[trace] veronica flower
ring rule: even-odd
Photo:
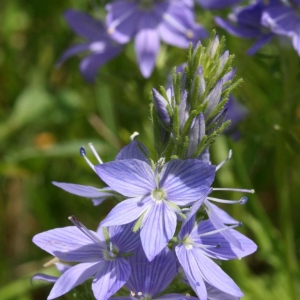
[[[223,8],[231,6],[236,4],[244,0],[221,0],[223,1],[217,0],[195,0],[195,2],[199,4],[199,5],[205,9],[223,9]]]
[[[180,212],[179,206],[185,206],[191,204],[209,192],[211,184],[214,178],[215,167],[204,163],[198,160],[172,160],[162,166],[161,161],[159,161],[154,171],[147,162],[136,159],[124,159],[95,166],[96,171],[102,180],[111,188],[115,191],[128,198],[115,206],[102,223],[103,226],[122,225],[138,219],[138,223],[141,227],[141,241],[146,255],[150,261],[165,247],[174,234],[177,221],[176,212]]]
[[[266,8],[262,16],[262,24],[269,28],[272,32],[281,35],[285,35],[291,37],[294,49],[297,51],[298,55],[300,55],[300,17],[299,13],[300,5],[300,0],[289,0],[291,1],[280,2],[276,5]]]
[[[243,249],[238,239],[234,236],[230,230],[223,230],[227,228],[227,225],[237,225],[240,223],[233,218],[227,213],[212,202],[232,205],[233,204],[239,204],[244,205],[248,201],[248,197],[243,197],[238,200],[230,200],[217,198],[210,195],[203,195],[203,198],[201,198],[193,204],[187,213],[182,226],[189,222],[191,218],[194,218],[196,214],[199,210],[202,204],[204,208],[210,221],[216,229],[221,230],[220,233],[226,240],[236,247]],[[211,188],[210,192],[217,191],[232,191],[246,193],[254,193],[254,190],[243,189],[233,188]],[[230,151],[228,157],[217,166],[216,167],[216,172],[230,159],[232,155],[232,151]]]
[[[245,7],[238,7],[234,9],[232,14],[229,15],[229,22],[219,17],[216,17],[215,20],[217,24],[231,34],[239,37],[246,38],[251,38],[256,39],[255,44],[248,50],[248,54],[251,55],[255,54],[260,48],[271,40],[274,35],[268,28],[261,23],[261,20],[264,10],[269,6],[275,5],[279,0],[273,0],[267,1],[257,0],[255,4],[251,4]]]
[[[59,182],[53,181],[52,183],[56,186],[72,194],[83,197],[91,199],[94,205],[100,205],[103,201],[113,197],[119,197],[120,195],[114,191],[107,187],[102,188],[100,189],[95,187],[76,184],[70,183]],[[123,147],[118,154],[114,160],[128,159],[133,158],[142,160],[146,162],[149,162],[147,155],[149,155],[148,151],[143,144],[133,139],[132,139],[131,143]],[[95,171],[94,166],[87,158],[85,149],[81,146],[80,153],[85,159],[90,167]],[[97,153],[93,145],[89,142],[89,146],[100,164],[103,163],[101,159]]]
[[[109,300],[115,300],[119,299],[128,300],[138,299],[157,300],[161,299],[170,300],[196,300],[197,298],[187,295],[187,297],[174,293],[161,296],[156,296],[168,287],[176,275],[177,273],[176,259],[173,253],[168,248],[164,248],[150,263],[145,255],[142,247],[139,247],[136,252],[136,255],[129,258],[128,260],[131,267],[131,275],[125,286],[132,292],[130,297],[114,297]]]
[[[62,54],[57,63],[59,65],[70,57],[82,52],[89,52],[90,54],[81,61],[80,68],[84,78],[89,82],[94,82],[98,70],[101,66],[121,52],[122,47],[110,38],[106,31],[105,27],[101,21],[93,19],[92,17],[85,13],[74,10],[68,10],[63,14],[66,20],[73,31],[88,41],[84,43],[78,44],[68,49]]]
[[[33,242],[38,246],[52,255],[65,262],[73,262],[78,263],[67,270],[57,279],[47,299],[54,299],[68,292],[75,287],[92,277],[92,288],[94,295],[97,300],[106,300],[123,286],[129,278],[131,270],[129,263],[123,256],[127,253],[135,250],[138,244],[139,239],[139,235],[132,232],[132,223],[125,226],[113,226],[108,228],[107,232],[108,238],[104,233],[105,229],[100,226],[96,232],[89,230],[74,217],[69,217],[75,226],[54,229],[38,234],[33,238]]]
[[[248,113],[248,112],[247,108],[238,101],[232,96],[230,96],[226,107],[227,111],[226,119],[231,120],[231,124],[229,128],[226,129],[224,133],[230,135],[232,139],[237,140],[239,139],[240,135],[240,134],[237,128],[238,124],[244,119],[245,119]]]
[[[220,291],[235,297],[242,297],[243,293],[230,277],[215,263],[211,259],[229,260],[234,259],[239,259],[248,255],[256,251],[257,247],[252,241],[240,233],[230,228],[222,229],[230,231],[239,241],[242,246],[243,250],[231,244],[220,234],[220,230],[216,230],[212,223],[208,220],[195,224],[193,217],[186,223],[182,227],[178,235],[179,243],[175,249],[177,257],[184,271],[188,281],[198,296],[200,300],[204,300],[209,299],[205,282],[214,288]]]
[[[128,0],[116,0],[107,5],[107,22],[108,32],[114,40],[120,43],[126,43],[133,39],[134,41],[136,54],[140,69],[144,77],[149,77],[153,70],[160,46],[160,40],[171,45],[182,48],[187,48],[190,42],[196,41],[206,36],[205,30],[199,25],[194,22],[194,17],[192,9],[181,0],[161,0],[136,0],[132,1]]]

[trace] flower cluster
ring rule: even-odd
[[[244,295],[239,287],[213,260],[240,259],[256,251],[256,244],[236,230],[241,224],[212,202],[246,204],[247,198],[243,197],[239,200],[224,200],[210,195],[220,189],[212,187],[216,173],[226,160],[215,166],[210,161],[209,148],[219,134],[227,128],[230,122],[226,117],[229,95],[232,90],[240,82],[234,80],[235,69],[231,67],[232,57],[228,51],[223,51],[224,41],[213,35],[207,48],[198,43],[195,48],[190,47],[188,53],[188,61],[182,72],[174,72],[171,86],[166,89],[161,87],[159,92],[153,88],[153,103],[151,114],[157,159],[153,160],[146,147],[133,136],[131,142],[120,151],[114,161],[103,163],[91,144],[90,147],[100,163],[93,165],[87,157],[85,149],[81,146],[80,153],[95,172],[107,186],[102,189],[74,184],[54,182],[55,185],[71,193],[93,199],[94,204],[99,206],[105,199],[116,200],[117,204],[100,224],[96,232],[89,230],[73,216],[69,218],[75,226],[55,229],[36,235],[33,239],[34,244],[56,257],[56,262],[73,263],[57,278],[39,274],[33,278],[55,282],[48,299],[55,299],[91,278],[94,297],[99,300],[114,299],[202,299],[237,299]],[[134,2],[116,1],[110,7],[109,21],[113,24],[125,6],[128,14],[135,14],[139,8]],[[131,38],[129,24],[125,32],[115,32],[116,36]],[[162,0],[154,6],[159,11],[166,6]],[[176,281],[182,286],[181,290],[186,290],[185,295],[178,294]],[[121,296],[117,293],[122,287],[128,296]],[[234,189],[235,191],[252,193],[253,190]],[[189,295],[192,290],[195,296]]]
[[[274,35],[286,36],[291,38],[293,46],[300,56],[300,16],[299,14],[300,0],[291,0],[287,1],[273,0],[266,1],[260,0],[256,0],[255,2],[243,7],[236,7],[231,15],[229,15],[229,21],[223,19],[219,17],[215,18],[216,23],[230,33],[236,36],[244,38],[253,38],[257,40],[255,44],[247,51],[251,55],[257,51],[264,45],[271,40]]]
[[[274,34],[287,36],[292,39],[293,46],[300,56],[299,28],[300,24],[300,17],[298,12],[300,4],[299,0],[282,1],[278,0],[259,0],[251,1],[248,6],[236,6],[241,0],[158,0],[115,0],[106,5],[106,16],[105,21],[97,20],[85,13],[70,9],[65,12],[64,17],[74,32],[86,40],[85,42],[73,46],[65,51],[58,60],[58,66],[70,57],[81,52],[90,53],[81,61],[80,70],[87,82],[94,82],[99,68],[104,64],[122,52],[125,44],[133,41],[137,61],[142,74],[146,79],[152,74],[160,48],[161,41],[169,45],[181,48],[188,48],[190,43],[194,44],[199,40],[207,37],[207,33],[203,26],[195,21],[194,3],[198,4],[204,10],[217,10],[233,6],[233,10],[227,21],[216,15],[215,20],[216,24],[235,36],[256,39],[255,43],[247,52],[252,55],[273,38]]]
[[[195,42],[202,38],[206,37],[207,34],[203,27],[195,22],[192,7],[183,1],[179,0],[165,0],[161,1],[155,0],[116,0],[106,5],[106,23],[95,20],[87,14],[73,10],[66,11],[65,18],[72,29],[78,34],[87,40],[86,43],[73,46],[64,53],[59,60],[59,64],[69,57],[77,53],[88,50],[91,54],[82,61],[80,68],[83,75],[88,82],[94,82],[98,68],[113,57],[119,54],[125,44],[133,40],[137,59],[141,72],[144,77],[149,77],[153,70],[160,47],[160,41],[181,48],[187,48],[191,42]]]

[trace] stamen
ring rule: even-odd
[[[242,224],[240,221],[239,223],[228,226],[223,227],[209,232],[199,234],[198,237],[201,237],[210,235],[219,233],[227,230],[232,229],[236,227],[241,227],[242,225]]]
[[[98,154],[95,149],[92,143],[90,143],[88,144],[90,148],[100,164],[103,164],[103,162]]]
[[[194,37],[194,34],[192,30],[191,29],[187,29],[180,23],[174,18],[169,14],[165,13],[163,15],[163,19],[167,21],[168,23],[174,27],[188,38],[190,39]]]
[[[54,258],[44,264],[43,263],[43,267],[50,267],[54,265],[60,261],[57,257],[54,257]]]
[[[84,158],[87,163],[93,170],[93,171],[97,172],[95,170],[95,167],[94,166],[86,156],[86,151],[84,147],[82,145],[80,148],[80,155]]]
[[[72,215],[73,216],[68,217],[69,220],[84,234],[94,242],[95,242],[102,246],[103,242],[100,241],[98,237],[97,237],[81,223],[76,217]]]
[[[130,137],[130,139],[132,142],[135,138],[136,137],[140,134],[139,133],[135,131]]]
[[[127,18],[136,10],[136,6],[133,6],[133,7],[125,12],[120,18],[116,19],[112,22],[107,30],[108,34],[113,34],[117,26]]]
[[[212,201],[220,203],[233,204],[239,204],[244,205],[248,200],[248,198],[247,197],[243,197],[239,200],[228,200],[216,198],[211,197],[207,197],[207,199]]]
[[[228,188],[213,188],[213,191],[232,191],[245,193],[249,193],[253,194],[255,191],[254,189],[248,190],[249,189],[244,189]]]
[[[232,151],[230,148],[228,155],[228,157],[224,160],[216,167],[216,171],[218,171],[227,161],[231,159],[232,155]]]

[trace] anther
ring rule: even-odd
[[[218,249],[222,246],[221,245],[219,242],[216,246],[216,249]]]
[[[130,139],[132,142],[135,138],[136,137],[140,134],[139,133],[135,131],[130,137]]]
[[[82,156],[90,167],[96,172],[94,166],[86,156],[86,151],[84,147],[82,146],[81,146],[79,151],[81,156]]]
[[[248,198],[247,197],[243,197],[239,200],[228,200],[222,199],[211,197],[207,197],[208,200],[213,201],[218,203],[233,204],[239,204],[244,205],[248,200]]]
[[[86,151],[84,147],[82,146],[81,146],[79,151],[81,156],[84,157],[86,156]]]
[[[248,198],[246,197],[242,197],[240,200],[240,204],[243,205],[248,201]]]
[[[242,221],[241,223],[240,221],[237,226],[238,227],[242,227],[243,225]]]

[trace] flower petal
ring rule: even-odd
[[[48,282],[52,282],[52,283],[56,282],[59,277],[57,276],[53,276],[45,274],[40,273],[36,273],[38,274],[33,275],[31,279],[31,281],[36,280],[40,280]]]
[[[77,195],[82,197],[91,198],[110,197],[113,195],[108,191],[108,192],[104,192],[97,188],[89,186],[75,184],[69,183],[57,182],[53,181],[52,184],[72,194]],[[107,188],[102,188],[105,189]]]
[[[257,250],[257,247],[255,243],[244,235],[233,229],[229,229],[225,231],[232,233],[231,236],[235,238],[235,240],[239,242],[239,246],[236,246],[226,239],[226,237],[219,233],[201,236],[202,233],[207,233],[216,229],[214,225],[208,220],[199,222],[198,227],[195,227],[190,236],[193,241],[200,244],[216,246],[216,245],[220,245],[220,247],[213,247],[205,249],[206,248],[202,249],[207,255],[215,259],[220,259],[225,260],[241,258],[251,254]]]
[[[56,67],[59,67],[64,61],[73,56],[81,52],[89,50],[90,44],[78,44],[69,48],[64,52],[63,53],[59,58],[56,63]]]
[[[207,9],[221,9],[230,6],[234,5],[242,1],[243,0],[221,0],[223,1],[217,0],[196,0],[196,2],[204,8]]]
[[[143,226],[140,233],[141,237],[141,241],[146,255],[150,262],[152,261],[156,255],[162,251],[162,250],[173,236],[176,228],[177,218],[175,212],[170,209],[163,200],[159,202],[155,203],[145,216],[143,220]]]
[[[214,209],[214,208],[209,201],[207,201],[206,199],[205,204],[207,208],[206,210],[209,218],[214,227],[212,230],[225,228],[227,227],[222,221],[215,210]],[[242,250],[240,242],[232,233],[230,230],[225,230],[221,232],[221,235],[229,242],[236,247],[240,248]]]
[[[189,255],[190,261],[194,262],[192,265],[193,270],[196,270],[202,274],[203,279],[209,283],[209,284],[226,293],[238,297],[243,297],[244,295],[239,288],[231,278],[215,263],[209,258],[202,254],[202,250],[193,248],[189,251]]]
[[[146,162],[135,159],[127,159],[125,160],[121,160],[110,162],[95,166],[95,169],[100,178],[105,182],[112,188],[121,194],[125,196],[132,197],[136,197],[149,194],[151,190],[155,189],[156,185],[155,183],[154,174],[150,166]]]
[[[92,288],[95,298],[99,300],[106,300],[121,288],[125,284],[128,279],[130,275],[131,269],[129,263],[123,258],[118,258],[112,261],[106,261],[105,265],[96,273],[92,284]]]
[[[161,172],[161,177],[160,188],[165,189],[167,194],[165,199],[178,205],[187,205],[197,200],[207,193],[214,179],[215,173],[215,166],[207,164],[195,159],[181,160],[172,160],[166,164],[164,166]]]
[[[112,39],[122,44],[129,42],[135,33],[140,16],[137,3],[133,3],[122,0],[114,1],[106,6],[107,12],[106,18],[106,22],[108,30],[107,30],[110,35]]]
[[[65,10],[64,17],[74,32],[83,37],[91,41],[103,39],[106,35],[106,31],[104,26],[102,22],[96,20],[89,15],[85,13],[76,10],[70,9],[66,11]]]
[[[206,286],[208,295],[208,299],[211,300],[221,300],[219,299],[226,300],[240,300],[240,298],[232,295],[230,295],[221,291],[210,285],[206,283]]]
[[[113,245],[116,245],[119,250],[120,254],[132,251],[137,247],[140,241],[140,237],[139,233],[134,233],[133,230],[134,223],[133,222],[125,225],[117,226],[109,226],[107,229],[110,239]],[[103,234],[103,227],[101,223],[98,229],[97,228],[97,232],[101,238],[105,239],[104,235]]]
[[[116,157],[115,160],[134,159],[142,160],[143,161],[149,164],[149,158],[148,160],[149,153],[148,149],[144,146],[144,144],[138,141],[134,140],[127,145],[122,148]]]
[[[82,74],[86,81],[93,83],[97,74],[99,68],[104,64],[115,56],[119,54],[122,48],[120,47],[114,47],[107,44],[107,45],[103,51],[103,52],[99,53],[99,52],[91,54],[81,61],[80,68]]]
[[[97,263],[93,262],[95,263],[81,263],[77,265],[74,266],[61,275],[54,285],[47,299],[49,299],[48,300],[57,298],[62,295],[63,295],[68,292],[75,287],[79,285],[94,275],[101,266],[101,263],[97,262]]]
[[[105,246],[105,242],[101,245],[93,241],[84,234],[75,226],[71,226],[69,227],[59,228],[51,230],[38,234],[33,237],[33,242],[42,249],[64,261],[73,262],[85,262],[98,261],[102,257],[101,251]],[[96,236],[97,236],[97,232],[89,231]]]
[[[200,299],[189,295],[185,296],[180,294],[170,293],[172,294],[168,294],[154,299],[157,300],[198,300]]]
[[[182,244],[177,246],[176,245],[175,251],[178,259],[182,267],[190,285],[196,293],[200,300],[201,299],[207,299],[207,292],[206,287],[202,278],[202,274],[196,263],[196,262],[193,256],[191,255],[190,250],[187,250]]]
[[[177,274],[176,260],[173,253],[166,247],[150,262],[148,260],[141,246],[137,250],[135,256],[129,257],[129,262],[131,266],[132,271],[129,279],[126,285],[128,289],[136,293],[140,292],[144,295],[149,295],[153,297],[167,288]]]
[[[132,198],[125,200],[116,205],[102,222],[101,224],[102,226],[106,226],[121,225],[129,223],[139,218],[143,212],[144,212],[152,205],[153,201],[150,196],[146,197],[142,197]]]
[[[160,41],[158,32],[156,27],[157,23],[151,14],[145,13],[140,19],[138,27],[139,28],[134,40],[135,46],[135,51],[137,56],[137,60],[142,74],[147,79],[151,74],[155,65],[156,60],[160,47]]]

